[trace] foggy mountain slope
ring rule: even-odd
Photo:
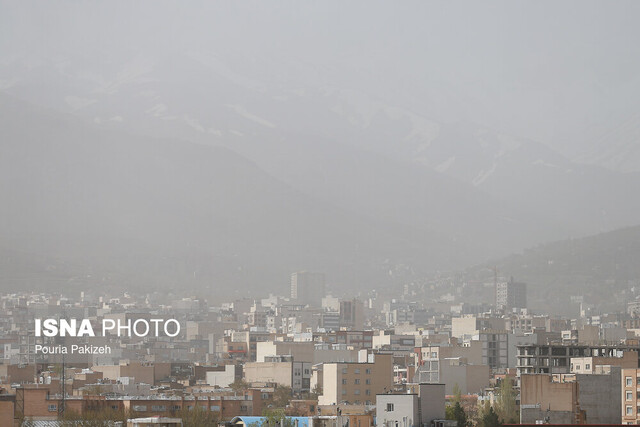
[[[79,120],[25,104],[3,95],[0,104],[0,229],[2,246],[12,254],[26,259],[21,265],[37,264],[36,282],[46,285],[41,273],[46,270],[69,270],[115,282],[122,280],[142,286],[214,286],[229,292],[241,284],[249,289],[269,283],[275,289],[286,283],[289,272],[305,268],[325,271],[336,283],[372,284],[386,262],[405,263],[426,269],[452,265],[471,251],[442,234],[357,216],[310,198],[270,177],[250,162],[225,148],[211,147],[171,140],[153,139],[100,129]],[[14,282],[2,281],[8,287],[24,284],[28,279],[23,271]]]
[[[491,195],[454,175],[442,174],[435,168],[415,160],[414,151],[438,136],[441,125],[417,113],[361,91],[342,89],[332,83],[330,73],[317,82],[307,80],[313,67],[305,62],[289,59],[290,65],[304,71],[286,86],[275,59],[259,55],[252,64],[244,54],[223,51],[212,54],[192,52],[155,56],[148,53],[128,56],[96,77],[90,61],[67,70],[54,61],[45,61],[24,74],[23,80],[6,89],[9,93],[79,115],[107,127],[158,137],[164,135],[211,145],[225,146],[251,160],[267,172],[302,192],[353,212],[421,229],[437,229],[473,245],[485,247],[480,257],[507,253],[522,246],[558,237],[558,232],[576,234],[583,231],[563,222],[565,218],[550,222],[543,210],[533,211],[528,205],[519,206],[501,195]],[[480,163],[478,156],[470,169],[489,168],[491,163]],[[466,149],[457,141],[453,141],[452,150]],[[186,76],[197,85],[183,85]]]
[[[499,199],[544,216],[554,222],[564,224],[565,236],[558,234],[555,238],[579,234],[590,234],[636,224],[640,201],[635,195],[635,189],[640,186],[640,173],[622,173],[595,165],[589,165],[573,162],[543,144],[507,135],[469,123],[443,125],[441,133],[420,154],[419,160],[443,173],[470,183]]]
[[[532,247],[521,252],[467,269],[466,273],[468,278],[493,280],[493,266],[497,267],[500,275],[513,276],[518,280],[527,282],[530,307],[539,309],[551,307],[562,314],[562,307],[567,304],[570,295],[585,296],[588,303],[626,304],[623,296],[630,286],[638,287],[640,283],[640,225],[581,238],[561,240]]]
[[[45,58],[29,67],[17,59],[12,65],[23,72],[5,89],[16,96],[74,114],[115,129],[157,137],[166,136],[230,148],[249,159],[270,174],[305,193],[351,210],[421,228],[422,217],[450,233],[474,239],[492,239],[493,254],[506,253],[524,246],[568,236],[585,235],[633,224],[640,202],[629,192],[640,183],[640,174],[627,174],[573,162],[544,144],[504,133],[469,121],[443,122],[430,118],[431,104],[446,96],[456,97],[456,92],[437,95],[429,92],[411,99],[406,93],[390,94],[364,80],[346,85],[337,68],[302,57],[290,57],[283,54],[248,53],[217,47],[198,49],[191,47],[183,51],[177,49],[159,53],[151,49],[143,53],[123,50],[101,61],[78,58],[68,53],[62,58]],[[432,183],[429,192],[447,196],[433,197],[430,207],[418,206],[410,192],[398,192],[417,182]],[[371,187],[369,200],[360,189]],[[473,219],[460,214],[474,212]],[[510,223],[521,226],[512,231]]]
[[[635,112],[621,120],[620,123],[601,135],[599,139],[593,144],[590,149],[577,158],[576,160],[584,163],[602,165],[616,171],[631,172],[640,172],[640,112]]]

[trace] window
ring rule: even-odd
[[[576,365],[576,371],[579,371],[581,369],[581,365]]]
[[[626,391],[626,401],[630,401],[633,400],[633,393],[630,391]]]
[[[369,368],[368,367],[365,371],[366,374],[371,374],[371,369]]]
[[[142,412],[147,411],[147,406],[145,405],[133,405],[133,410],[136,411]]]
[[[365,394],[369,396],[370,394],[371,396],[371,391],[372,390],[368,389],[365,391]]]
[[[161,411],[163,411],[162,412],[166,410],[166,406],[164,405],[152,405],[152,411],[157,411],[155,412]]]
[[[626,406],[626,415],[633,415],[633,410],[632,406]]]
[[[218,405],[213,405],[209,407],[211,411],[215,411],[219,412],[220,410],[220,406]],[[242,408],[246,408],[246,406],[242,405],[241,404],[241,410],[243,410]]]
[[[346,395],[346,389],[342,389],[342,395]]]
[[[355,369],[355,374],[360,374],[360,369],[358,368]]]
[[[342,374],[347,374],[347,368],[342,368]]]
[[[632,377],[627,377],[625,378],[626,384],[626,386],[630,387],[633,386],[633,381]]]
[[[394,404],[392,403],[387,403],[386,410],[387,412],[391,412],[394,411]]]
[[[57,410],[57,404],[49,404],[48,407],[48,411],[51,412],[56,412]]]
[[[180,405],[172,405],[171,407],[170,405],[170,410],[173,411],[178,411],[182,408],[181,407]],[[114,408],[112,409],[117,409],[115,408]]]
[[[361,390],[357,389],[355,391],[354,389],[354,394],[356,395],[360,395],[360,391]]]
[[[345,385],[347,384],[347,379],[342,379],[342,384]]]
[[[585,364],[585,368],[586,370],[590,370],[591,368],[590,369],[590,364]]]
[[[360,379],[355,379],[354,382],[354,384],[359,385],[360,383]]]

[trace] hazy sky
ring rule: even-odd
[[[257,68],[269,60],[269,73],[287,79],[315,84],[321,79],[334,86],[362,90],[403,105],[414,105],[440,121],[470,120],[543,142],[572,156],[580,153],[600,136],[639,111],[640,79],[640,25],[640,3],[629,1],[534,1],[436,2],[414,1],[303,2],[291,1],[219,2],[200,1],[178,2],[21,2],[1,2],[0,24],[1,74],[2,83],[20,78],[22,68],[6,66],[15,62],[34,66],[42,61],[56,61],[61,68],[69,60],[77,72],[114,73],[131,54],[142,53],[152,58],[186,51],[229,52],[255,61]],[[293,59],[311,65],[319,73],[302,75],[290,66]]]

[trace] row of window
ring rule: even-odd
[[[587,363],[585,365],[585,370],[591,370],[590,365],[591,364]],[[575,370],[577,371],[581,370],[581,365],[577,364],[575,366]],[[574,366],[575,365],[571,364],[571,370],[574,370]]]
[[[151,405],[151,412],[163,412],[167,410],[165,405]],[[147,405],[133,405],[132,408],[134,411],[141,412],[145,412],[149,409]],[[210,406],[206,405],[201,405],[203,410],[220,411],[220,406],[214,405]],[[181,410],[181,405],[171,405],[169,411],[177,411]],[[241,411],[247,411],[247,406],[243,405],[240,408]],[[193,410],[193,405],[188,405],[185,409]],[[51,406],[57,406],[55,405],[49,405],[51,412]]]
[[[361,373],[360,368],[355,368],[354,370],[354,374],[359,374]],[[342,374],[347,374],[348,372],[348,368],[344,367],[346,368],[342,368]],[[371,374],[371,370],[372,369],[368,368],[364,370],[366,374]]]
[[[354,396],[355,395],[360,395],[361,393],[362,392],[358,389],[357,389],[353,391]],[[369,389],[365,390],[365,395],[371,395],[371,391],[372,390]],[[342,389],[341,395],[345,395],[347,394],[347,390],[346,389]]]
[[[354,383],[355,385],[359,385],[361,383],[360,380],[361,379],[354,379]],[[365,381],[366,386],[371,384],[371,380],[369,378],[365,379]],[[342,383],[343,385],[347,385],[347,379],[342,379]]]

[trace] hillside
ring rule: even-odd
[[[0,106],[0,244],[2,256],[0,279],[2,289],[40,289],[65,283],[79,288],[101,286],[138,288],[181,287],[247,293],[254,289],[286,290],[289,273],[302,269],[324,270],[335,284],[371,285],[385,279],[385,262],[430,266],[450,263],[454,255],[469,251],[440,233],[415,229],[351,213],[303,194],[267,174],[251,162],[228,149],[165,139],[150,138],[101,129],[74,117],[66,116],[3,97]]]
[[[529,284],[528,293],[530,307],[552,309],[561,313],[569,309],[570,296],[584,296],[586,302],[604,304],[603,309],[607,307],[619,310],[627,301],[640,293],[640,225],[620,229],[583,238],[558,241],[534,247],[519,253],[468,269],[466,273],[467,278],[491,280],[493,266],[497,267],[500,274],[514,277]]]

